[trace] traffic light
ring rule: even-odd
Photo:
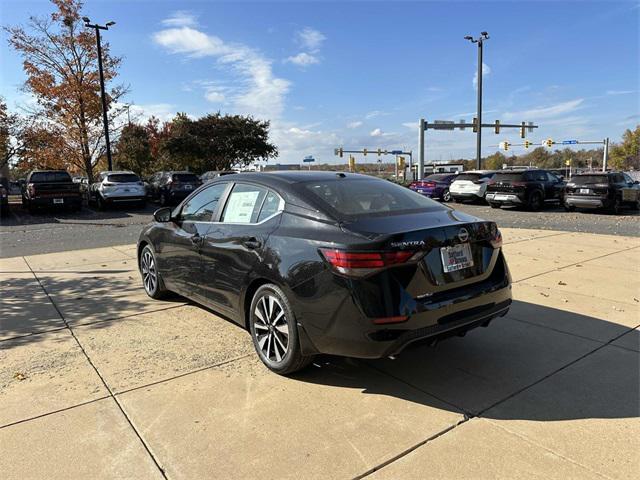
[[[339,157],[342,158],[343,158],[343,149],[341,146],[338,150]]]
[[[382,151],[379,147],[377,150],[377,155],[380,156],[381,156]]]
[[[505,141],[504,142],[500,142],[499,147],[504,150],[507,151],[508,151],[511,144],[509,142]]]
[[[398,167],[400,170],[404,170],[405,168],[405,159],[403,156],[399,156],[397,162]]]
[[[478,131],[478,120],[475,116],[473,119],[472,130],[475,133],[479,132]]]
[[[554,143],[552,139],[550,138],[547,139],[543,141],[543,145],[547,146],[547,147],[551,148]]]
[[[364,148],[363,151],[363,155],[366,156],[368,152],[367,148]]]
[[[524,147],[527,149],[531,146],[531,142],[527,140],[525,140],[524,143]]]
[[[354,157],[350,155],[349,158],[349,171],[354,172],[355,170],[355,157]]]
[[[499,134],[500,132],[500,122],[501,121],[497,120],[495,122],[495,134]]]
[[[521,123],[520,132],[520,138],[524,139],[526,134],[525,129],[526,123],[524,122]]]

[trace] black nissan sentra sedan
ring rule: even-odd
[[[259,358],[273,371],[285,375],[307,366],[315,354],[323,353],[365,358],[378,358],[396,355],[408,344],[419,341],[431,343],[452,335],[461,335],[478,326],[487,326],[492,319],[506,314],[511,302],[510,275],[501,249],[502,239],[496,224],[459,212],[401,186],[369,176],[331,172],[273,172],[223,176],[199,188],[174,209],[162,208],[154,212],[155,221],[143,229],[138,244],[138,262],[147,295],[159,299],[170,290],[207,306],[249,329]]]

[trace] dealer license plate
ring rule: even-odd
[[[590,193],[590,189],[586,188],[581,188],[580,190],[579,188],[579,193],[584,194],[588,194]]]
[[[440,249],[443,267],[445,272],[447,273],[471,267],[474,265],[469,243],[463,243],[450,247],[443,247]]]
[[[503,201],[505,201],[509,198],[505,195],[495,195],[494,198],[494,200]]]
[[[54,198],[53,201],[54,204],[62,204],[64,203],[64,199],[62,199]]]

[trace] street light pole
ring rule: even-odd
[[[105,24],[104,26],[96,24],[90,24],[90,20],[87,16],[82,18],[85,23],[85,27],[95,29],[97,46],[97,50],[100,84],[103,116],[103,120],[108,166],[109,171],[113,170],[109,133],[108,124],[107,102],[106,100],[103,69],[102,61],[101,38],[100,30],[108,30],[110,26],[115,25],[115,22],[111,21]]]
[[[489,39],[488,32],[481,32],[481,35],[475,39],[470,36],[466,36],[465,39],[478,44],[478,61],[477,84],[477,137],[476,156],[477,168],[482,169],[481,163],[482,127],[482,92],[483,70],[483,41]]]

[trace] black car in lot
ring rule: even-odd
[[[224,176],[202,186],[175,209],[161,208],[154,215],[155,221],[144,228],[138,241],[138,261],[146,294],[158,299],[171,290],[216,310],[249,330],[259,357],[267,367],[280,374],[291,373],[307,365],[315,354],[323,353],[375,359],[396,354],[410,343],[421,341],[431,343],[451,335],[461,335],[478,326],[487,326],[493,318],[505,315],[511,302],[510,274],[501,249],[502,238],[496,224],[457,211],[393,183],[363,175],[328,172],[272,172]]]
[[[22,195],[22,204],[31,214],[38,208],[43,207],[68,208],[78,211],[82,209],[82,193],[81,195],[79,184],[73,182],[69,173],[63,170],[34,170],[29,173],[23,186]]]
[[[546,170],[540,169],[516,170],[499,170],[487,186],[485,199],[492,208],[499,208],[504,205],[522,206],[532,210],[540,210],[546,203],[562,203],[564,186],[565,186],[563,179]]]
[[[196,174],[186,171],[166,171],[164,172],[158,172],[149,178],[146,186],[148,198],[159,202],[161,206],[171,205],[175,205],[184,199],[203,183]]]
[[[9,205],[8,197],[9,195],[9,187],[10,183],[7,177],[0,177],[0,217],[8,213]]]
[[[626,206],[636,210],[640,209],[640,185],[625,173],[619,172],[588,172],[574,175],[566,185],[564,197],[564,206],[569,212],[579,208],[591,209],[602,208],[608,209],[618,214],[622,208]]]

